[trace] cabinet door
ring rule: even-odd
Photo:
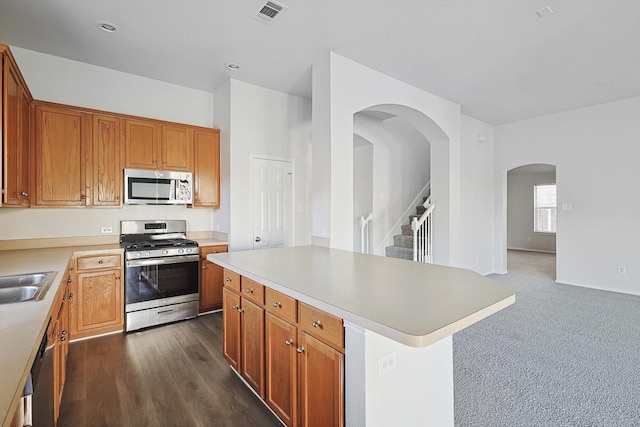
[[[265,358],[264,335],[264,309],[243,297],[241,300],[241,335],[242,339],[241,346],[241,374],[252,388],[257,392],[260,397],[264,399],[265,391],[264,373],[265,367],[264,362]]]
[[[265,400],[269,406],[287,426],[292,427],[297,425],[296,417],[297,413],[296,407],[297,403],[296,395],[297,391],[297,355],[296,350],[297,328],[293,325],[277,317],[271,313],[266,312],[265,340],[266,352],[266,383]]]
[[[200,291],[199,312],[202,313],[207,311],[221,309],[223,304],[222,292],[224,281],[224,268],[206,260],[207,254],[216,253],[227,252],[227,246],[211,246],[209,247],[200,247],[200,263],[201,267],[200,286]]]
[[[162,158],[161,169],[176,171],[192,171],[193,134],[192,130],[185,126],[172,126],[164,125],[162,128]]]
[[[22,84],[17,70],[11,61],[5,58],[4,81],[5,92],[4,143],[4,160],[5,176],[4,189],[5,189],[3,202],[8,205],[19,206],[29,206],[29,199],[30,171],[29,167],[30,119],[30,97]]]
[[[224,287],[223,292],[223,356],[237,372],[240,372],[240,345],[241,341],[240,332],[241,328],[240,321],[240,296]]]
[[[94,115],[93,120],[93,194],[92,205],[97,206],[121,206],[121,201],[123,168],[122,167],[122,154],[120,136],[121,120],[117,117]]]
[[[91,134],[89,133],[90,124],[85,113],[60,107],[38,105],[35,110],[36,127],[35,144],[35,189],[36,193],[35,204],[39,206],[84,206],[87,202],[87,184],[86,165],[90,157],[90,145],[86,143]]]
[[[338,351],[303,331],[299,331],[299,339],[298,348],[300,356],[298,360],[299,370],[300,425],[304,427],[323,426],[344,426],[344,355]]]
[[[124,309],[122,297],[122,284],[120,279],[121,269],[114,269],[97,272],[79,272],[74,284],[76,290],[73,297],[72,322],[71,334],[74,339],[107,332],[122,330]]]
[[[160,165],[159,160],[160,156],[159,143],[159,126],[153,122],[138,120],[125,120],[125,168],[150,169],[159,169]]]
[[[220,205],[220,151],[219,130],[207,130],[195,129],[194,134],[194,198],[193,207],[211,207],[218,208]]]

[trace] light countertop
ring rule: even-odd
[[[202,247],[209,246],[228,245],[228,241],[227,240],[223,240],[211,238],[197,238],[192,240],[198,241],[198,245]]]
[[[424,347],[465,328],[515,302],[515,293],[490,279],[468,270],[313,246],[294,247],[207,255],[208,260],[290,296],[342,318],[346,321],[412,347]]]
[[[29,273],[53,271],[58,272],[42,300],[0,305],[0,338],[3,343],[0,347],[0,414],[3,426],[8,425],[21,395],[27,377],[36,354],[37,347],[47,325],[47,321],[55,298],[65,274],[65,270],[71,257],[75,256],[97,254],[107,252],[123,252],[119,244],[101,245],[0,251],[0,276]]]

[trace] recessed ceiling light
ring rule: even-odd
[[[226,68],[232,71],[237,71],[240,69],[240,65],[236,63],[234,63],[228,62],[230,63],[226,63],[225,66]]]
[[[104,31],[109,33],[113,33],[117,31],[117,29],[116,25],[110,22],[101,20],[98,20],[96,23],[98,27],[99,28]]]

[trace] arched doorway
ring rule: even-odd
[[[536,163],[519,166],[507,171],[506,210],[506,250],[507,266],[509,270],[515,269],[547,274],[555,281],[556,275],[556,237],[558,230],[557,217],[558,219],[556,165]]]

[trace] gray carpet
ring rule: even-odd
[[[455,423],[456,427],[511,426],[640,426],[640,297],[555,283],[555,255],[516,251],[508,251],[509,274],[491,275],[492,279],[514,290],[517,294],[516,304],[454,335],[454,377]]]

